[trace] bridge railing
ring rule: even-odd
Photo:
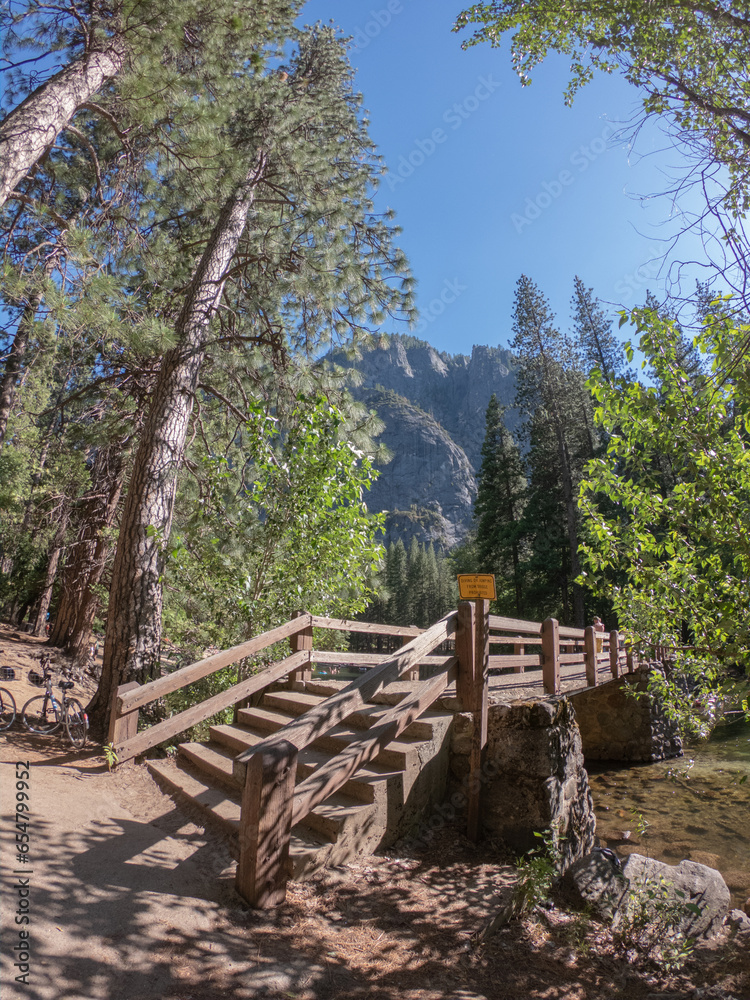
[[[561,626],[552,618],[540,623],[490,615],[487,601],[464,602],[428,630],[326,618],[300,612],[290,621],[237,646],[177,670],[145,685],[129,684],[116,689],[109,737],[121,762],[131,758],[285,679],[291,682],[310,680],[313,664],[352,665],[365,669],[361,676],[254,747],[236,756],[232,771],[242,790],[237,887],[241,895],[255,907],[276,906],[285,896],[291,827],[337,790],[437,700],[454,681],[461,709],[474,715],[470,770],[468,818],[468,835],[478,837],[481,758],[487,738],[488,681],[492,672],[492,688],[540,688],[553,695],[581,680],[585,686],[599,684],[608,670],[615,678],[631,666],[617,632],[604,633]],[[139,708],[287,639],[292,651],[234,686],[140,732],[136,732]],[[410,681],[400,701],[342,752],[296,786],[297,757],[301,751],[368,702],[375,692],[395,681]],[[393,637],[403,645],[391,654],[313,651],[313,628]],[[451,653],[435,652],[447,642]]]
[[[300,614],[293,619],[248,641],[176,670],[143,685],[133,682],[117,687],[110,717],[109,740],[114,747],[120,762],[130,759],[185,731],[225,709],[246,700],[275,682],[295,672],[309,670],[310,650],[297,637],[311,632],[312,615]],[[262,651],[288,638],[293,646],[291,655],[270,664],[260,671],[225,690],[138,733],[139,710],[147,705]]]

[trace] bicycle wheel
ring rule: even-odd
[[[11,727],[15,719],[16,713],[16,706],[15,701],[11,693],[7,689],[0,688],[0,731],[5,730]]]
[[[24,706],[22,710],[22,723],[30,732],[43,735],[51,733],[58,729],[62,722],[57,702],[48,695],[39,695],[30,699]]]
[[[66,731],[71,742],[76,747],[81,748],[85,745],[87,737],[88,721],[87,716],[81,703],[75,699],[69,699],[65,707],[64,723]]]

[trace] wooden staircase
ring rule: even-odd
[[[452,720],[451,712],[429,710],[380,750],[377,756],[342,785],[341,789],[318,805],[292,828],[289,877],[300,879],[323,866],[341,864],[354,856],[368,854],[395,842],[444,791],[447,779],[449,726]],[[234,757],[258,744],[345,687],[345,681],[296,681],[291,688],[268,691],[258,706],[238,709],[236,723],[210,726],[208,743],[180,743],[176,759],[149,760],[146,764],[157,782],[198,820],[225,838],[232,854],[238,859],[242,787],[233,774]],[[337,754],[361,738],[362,733],[378,722],[389,706],[398,702],[408,686],[396,684],[377,693],[379,704],[366,704],[300,751],[297,766],[297,781],[302,781]]]

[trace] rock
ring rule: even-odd
[[[737,932],[750,932],[750,917],[742,910],[732,909],[726,919],[726,923]]]
[[[630,854],[623,868],[623,873],[628,882],[631,891],[647,890],[649,886],[664,884],[671,886],[674,893],[683,893],[684,897],[672,897],[680,904],[694,904],[700,908],[700,914],[686,912],[679,929],[688,937],[713,937],[719,932],[730,907],[730,892],[720,872],[692,861],[684,860],[678,865],[671,866],[638,854]]]
[[[329,359],[341,368],[357,368],[362,382],[349,388],[355,398],[376,412],[386,425],[380,440],[394,456],[391,463],[380,466],[380,476],[365,499],[370,510],[386,510],[386,542],[401,537],[407,546],[411,537],[448,548],[464,538],[472,526],[472,504],[476,489],[475,474],[480,465],[486,410],[491,395],[495,393],[501,405],[512,407],[515,393],[514,359],[510,351],[498,347],[474,346],[470,356],[441,353],[413,336],[383,336],[355,360],[344,352],[335,352]],[[514,431],[519,423],[519,413],[510,407],[506,415],[509,430]]]
[[[608,852],[596,849],[571,865],[561,881],[561,890],[567,902],[578,908],[587,908],[603,919],[617,919],[625,904],[628,892],[646,892],[663,884],[672,887],[672,898],[680,905],[694,904],[700,908],[701,914],[686,912],[679,928],[688,937],[710,937],[719,932],[730,905],[730,893],[722,876],[718,871],[691,861],[682,861],[678,866],[670,866],[635,853],[628,855],[620,871]],[[677,896],[677,892],[684,893],[683,897]]]
[[[627,886],[620,863],[612,858],[613,852],[596,848],[591,852],[573,863],[563,876],[560,887],[562,895],[571,906],[578,909],[589,909],[596,915],[603,919],[612,919],[616,912],[626,891]]]

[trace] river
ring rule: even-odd
[[[720,870],[732,894],[733,905],[741,906],[750,895],[750,722],[742,720],[717,726],[709,739],[686,748],[683,757],[650,764],[619,766],[592,763],[588,768],[597,822],[597,834],[603,846],[611,847],[621,854],[641,853],[673,865],[686,858]]]

